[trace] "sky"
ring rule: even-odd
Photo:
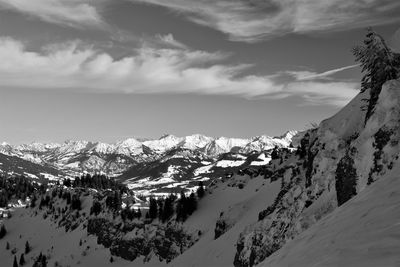
[[[382,35],[394,50],[400,51],[400,3],[396,0],[218,0],[12,0],[0,0],[0,140],[15,144],[34,142],[62,142],[68,139],[113,142],[131,137],[157,138],[167,133],[181,136],[199,133],[210,136],[249,137],[264,134],[275,136],[290,130],[302,130],[334,114],[358,93],[361,71],[354,61],[351,48],[361,43],[369,26]]]

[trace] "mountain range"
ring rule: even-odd
[[[0,168],[4,173],[27,175],[32,178],[59,179],[67,177],[73,178],[86,173],[104,173],[130,184],[136,189],[145,194],[155,191],[168,192],[173,188],[178,191],[184,188],[191,188],[199,179],[210,180],[224,176],[226,172],[231,172],[239,168],[254,165],[267,164],[271,152],[274,147],[280,148],[298,145],[298,131],[289,131],[281,136],[273,137],[263,135],[248,139],[219,137],[215,138],[198,134],[182,137],[177,137],[173,135],[165,135],[158,139],[152,140],[147,140],[131,138],[111,144],[101,142],[79,141],[67,141],[61,144],[51,143],[35,143],[16,145],[4,143],[0,144],[0,155],[7,159]],[[15,161],[19,164],[8,164]],[[149,178],[154,183],[148,183]],[[253,158],[257,161],[252,163]],[[156,181],[161,179],[160,184]],[[262,160],[257,160],[258,156]]]

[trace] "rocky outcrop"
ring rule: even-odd
[[[387,170],[392,168],[394,161],[399,157],[400,151],[399,141],[400,137],[400,81],[389,81],[383,87],[373,114],[364,126],[365,111],[362,110],[363,100],[368,92],[359,95],[336,115],[320,124],[318,128],[309,131],[304,135],[299,152],[290,154],[284,161],[276,160],[270,161],[275,173],[289,168],[293,170],[290,180],[284,180],[281,192],[273,205],[260,213],[258,222],[247,227],[241,234],[237,243],[237,250],[234,261],[234,266],[253,266],[259,263],[318,220],[333,210],[339,204],[343,203],[381,177]]]
[[[111,254],[132,261],[141,256],[144,257],[144,261],[149,261],[152,257],[156,257],[161,261],[165,260],[167,262],[178,256],[195,243],[197,237],[186,232],[180,224],[152,224],[146,225],[138,221],[129,226],[126,225],[123,227],[105,218],[96,218],[90,218],[88,222],[87,233],[97,236],[97,242],[110,249]]]

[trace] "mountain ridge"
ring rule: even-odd
[[[252,151],[260,151],[269,150],[276,146],[281,147],[288,147],[296,131],[288,131],[280,137],[271,137],[266,135],[262,135],[247,139],[243,138],[211,137],[200,134],[195,134],[182,137],[178,137],[170,134],[164,135],[157,139],[140,140],[136,138],[130,138],[112,143],[96,142],[84,140],[67,140],[60,144],[54,143],[42,143],[34,142],[27,144],[13,145],[3,142],[0,146],[0,152],[7,155],[19,157],[32,162],[40,164],[45,163],[64,169],[70,169],[75,172],[90,171],[102,171],[112,175],[116,172],[121,173],[126,167],[116,171],[108,166],[117,164],[121,165],[125,164],[130,166],[136,163],[143,162],[149,162],[161,157],[171,151],[178,149],[184,149],[199,152],[209,157],[216,157],[224,153],[232,152],[249,153]]]

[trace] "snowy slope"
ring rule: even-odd
[[[14,210],[10,219],[6,219],[1,223],[4,223],[8,231],[6,237],[0,240],[0,266],[12,266],[14,257],[10,251],[15,248],[18,261],[25,248],[25,242],[28,241],[32,248],[31,252],[24,256],[26,262],[25,266],[32,266],[36,257],[41,253],[48,256],[48,266],[56,266],[56,261],[61,266],[83,266],[87,267],[104,266],[109,266],[110,253],[109,250],[100,245],[98,245],[94,236],[88,236],[85,229],[82,226],[73,231],[65,232],[64,227],[59,227],[49,219],[45,219],[40,215],[36,217],[30,209],[19,208]],[[133,263],[114,256],[114,261],[112,266],[119,267],[132,266]],[[90,201],[83,204],[84,212],[89,213]],[[10,250],[5,250],[7,241],[10,245]],[[83,243],[82,246],[78,246],[81,239]]]
[[[251,266],[252,262],[256,264],[272,255],[288,242],[309,228],[325,216],[335,210],[340,202],[349,200],[354,194],[360,193],[371,184],[378,180],[391,170],[395,161],[400,157],[400,125],[399,121],[400,113],[400,81],[389,81],[383,86],[374,112],[364,126],[365,111],[361,108],[365,105],[362,99],[367,97],[368,92],[356,96],[350,103],[334,116],[322,122],[318,128],[307,131],[302,140],[302,148],[299,153],[287,155],[271,162],[276,171],[275,175],[287,185],[282,192],[281,197],[274,206],[264,210],[260,221],[249,227],[242,232],[237,243],[236,266]]]
[[[155,140],[146,141],[142,144],[154,151],[155,151],[159,153],[165,152],[177,146],[180,142],[184,141],[184,138],[173,136],[175,135],[166,135],[160,138],[161,139]]]
[[[400,165],[397,161],[394,169],[348,202],[327,216],[312,227],[300,235],[258,266],[278,267],[291,266],[303,267],[316,266],[333,267],[337,266],[348,267],[379,267],[400,266],[400,212],[400,181],[399,177],[400,171]]]
[[[186,136],[182,142],[177,145],[182,148],[187,149],[193,150],[205,147],[205,146],[211,142],[212,142],[213,138],[211,137],[206,136],[198,134],[193,134],[195,135]]]
[[[200,266],[198,267],[207,266],[213,267],[222,266],[232,266],[235,253],[235,249],[234,245],[241,231],[248,225],[253,222],[257,221],[258,211],[264,207],[271,204],[279,191],[280,184],[277,182],[271,183],[261,177],[250,179],[243,189],[228,186],[229,182],[221,185],[204,199],[200,201],[198,211],[184,223],[189,227],[201,230],[203,234],[201,239],[192,247],[172,262],[170,266]],[[224,212],[226,217],[232,217],[232,225],[230,229],[216,240],[214,240],[214,234],[215,224],[219,217],[221,212]]]

